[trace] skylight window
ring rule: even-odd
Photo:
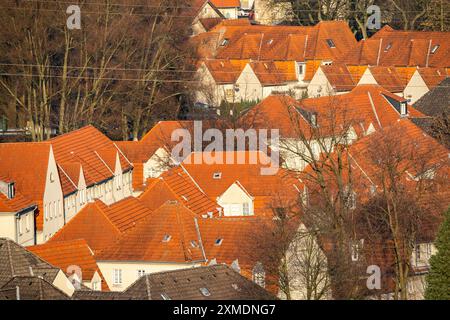
[[[200,293],[201,291],[202,295],[207,297],[211,295],[210,291],[206,288],[205,287],[201,287],[203,288],[200,288]]]
[[[229,42],[229,40],[227,39],[223,39],[220,45],[222,46],[226,46]]]
[[[165,242],[169,242],[171,239],[171,235],[166,234],[166,236],[165,234],[162,241]]]
[[[434,46],[431,51],[431,54],[433,54],[439,49],[440,45],[438,44]]]
[[[267,44],[270,45],[273,43],[273,39],[269,39],[271,40],[268,40]]]
[[[213,175],[213,179],[220,179],[222,174],[221,172],[215,172]]]
[[[218,246],[220,246],[222,244],[223,240],[222,238],[217,238],[215,241],[215,245]]]
[[[392,46],[392,43],[390,43],[385,47],[384,52],[386,52],[390,50]]]
[[[163,300],[171,300],[171,299],[166,293],[162,293],[161,296]]]
[[[190,243],[193,248],[197,248],[198,247],[198,243],[194,240],[191,240]]]
[[[336,47],[334,41],[331,39],[326,39],[326,41],[328,45],[330,48],[334,48]]]

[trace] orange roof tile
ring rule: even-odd
[[[11,200],[7,196],[0,192],[0,212],[18,212],[28,208],[31,208],[36,206],[34,202],[26,198],[16,191],[14,196]]]
[[[212,4],[213,4],[218,8],[239,8],[240,6],[240,0],[210,0]]]
[[[118,241],[103,250],[98,256],[98,260],[154,261],[161,262],[197,262],[204,261],[204,258],[198,231],[195,220],[196,215],[191,211],[177,202],[173,203],[169,201],[156,210],[151,216],[141,221],[136,227],[122,235]],[[167,237],[166,241],[163,239]]]
[[[108,286],[98,266],[94,255],[85,240],[81,239],[74,240],[55,242],[51,242],[40,245],[27,247],[27,249],[49,263],[59,268],[67,273],[68,267],[75,265],[80,267],[82,272],[82,280],[90,282],[97,271],[102,280],[102,291],[109,291]]]
[[[319,60],[307,60],[305,69],[306,68],[305,72],[304,81],[310,81],[313,77],[317,70],[320,66],[321,65],[321,61]]]
[[[405,80],[404,76],[401,76],[397,71],[398,68],[390,67],[369,67],[370,72],[375,79],[378,85],[382,87],[391,92],[402,92],[406,86],[407,82]]]
[[[205,60],[204,63],[207,68],[211,74],[217,84],[224,84],[228,83],[233,84],[237,79],[246,65],[249,60]]]
[[[85,239],[90,247],[96,252],[107,246],[111,243],[122,233],[134,227],[138,221],[143,219],[153,212],[146,207],[137,199],[133,197],[128,197],[109,206],[105,205],[102,201],[98,200],[88,204],[73,218],[48,241],[54,242],[66,240]]]
[[[444,68],[418,68],[417,70],[429,89],[431,90],[432,89],[440,83],[447,77],[450,76],[450,73]]]

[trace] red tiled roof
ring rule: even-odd
[[[85,239],[90,247],[96,252],[107,246],[111,243],[122,233],[134,227],[138,221],[143,219],[153,212],[146,207],[137,199],[133,197],[128,197],[109,206],[105,205],[102,201],[98,200],[92,203],[88,203],[83,209],[52,237],[49,241],[53,242],[66,240]]]
[[[27,247],[27,249],[46,261],[67,273],[67,268],[74,265],[79,266],[82,272],[82,280],[90,282],[97,271],[102,280],[102,291],[109,291],[108,286],[98,266],[94,255],[85,240],[81,239],[74,240],[55,242],[51,242],[40,245]]]
[[[10,199],[7,196],[0,192],[0,212],[17,212],[30,207],[34,206],[35,204],[34,202],[26,198],[19,193],[15,192],[14,198]]]
[[[417,70],[429,89],[431,90],[432,89],[440,83],[447,77],[450,76],[449,72],[444,68],[418,68]]]
[[[196,262],[204,261],[203,253],[200,244],[199,233],[196,225],[194,213],[182,205],[176,202],[174,203],[168,202],[159,208],[149,217],[141,221],[136,227],[122,235],[118,241],[102,251],[97,258],[101,260],[151,261],[162,262]],[[163,240],[166,235],[171,237],[167,242]]]
[[[224,84],[229,83],[233,84],[237,79],[246,65],[248,61],[246,60],[205,60],[204,63],[207,68],[211,74],[217,84]]]
[[[361,40],[358,44],[356,48],[350,50],[342,55],[339,60],[345,63],[355,65],[370,65],[391,67],[392,66],[410,66],[433,67],[448,67],[450,59],[449,40],[450,32],[401,31],[384,28],[367,40]],[[432,53],[433,48],[438,45],[439,46],[435,53]]]
[[[267,62],[259,61],[257,62],[251,62],[249,63],[253,71],[260,82],[264,86],[276,85],[280,85],[285,84],[290,81],[296,81],[297,79],[295,68],[295,61],[277,62]]]
[[[354,68],[350,68],[343,64],[333,64],[331,65],[324,65],[320,67],[332,87],[334,87],[336,91],[350,91],[356,86],[365,70],[365,67]]]
[[[80,129],[56,137],[48,141],[52,144],[55,157],[57,163],[70,163],[77,162],[81,164],[87,185],[100,182],[113,177],[114,175],[116,155],[118,154],[122,170],[126,171],[132,168],[132,167],[111,140],[93,126],[87,126]]]
[[[210,0],[212,4],[213,4],[218,8],[239,8],[240,6],[240,0]]]
[[[406,79],[397,72],[398,68],[390,67],[368,67],[377,84],[391,92],[402,92],[404,89],[407,83]]]

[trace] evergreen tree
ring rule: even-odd
[[[432,300],[450,300],[450,207],[445,214],[445,219],[439,230],[435,244],[438,251],[430,260],[430,272],[427,278],[427,288],[425,292],[425,299]]]

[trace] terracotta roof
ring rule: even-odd
[[[444,80],[449,76],[450,76],[449,72],[444,68],[418,68],[417,70],[420,75],[430,91],[432,89]]]
[[[291,61],[281,62],[260,61],[258,62],[250,62],[249,64],[258,79],[263,86],[280,85],[286,84],[288,82],[297,81],[297,78],[295,68],[295,62]]]
[[[391,67],[392,66],[410,66],[433,67],[449,67],[449,57],[450,53],[448,40],[450,32],[404,31],[400,31],[384,28],[376,33],[369,40],[361,40],[358,44],[356,48],[350,50],[342,55],[339,60],[345,63],[356,65],[370,65]],[[438,46],[434,53],[432,50]]]
[[[101,200],[95,200],[95,202],[89,203],[73,218],[50,239],[49,242],[54,242],[79,239],[84,239],[92,250],[96,252],[109,245],[122,233],[134,227],[137,222],[151,214],[150,210],[139,202],[139,200],[133,197],[128,197],[109,206],[105,205]]]
[[[313,77],[316,72],[321,65],[321,61],[319,60],[307,60],[305,69],[306,68],[305,72],[304,81],[310,81]]]
[[[280,135],[285,138],[298,138],[301,134],[309,137],[316,131],[322,135],[337,134],[336,130],[344,126],[352,125],[356,131],[362,124],[364,133],[371,123],[375,129],[389,125],[401,118],[399,111],[386,99],[388,98],[399,103],[406,100],[393,94],[377,85],[358,85],[350,92],[345,94],[315,98],[309,98],[298,101],[290,97],[281,95],[271,95],[254,107],[241,118],[244,127],[263,128],[276,128],[280,129]],[[412,117],[419,117],[423,114],[408,105],[408,115]],[[316,115],[318,127],[314,129],[308,117],[308,112]],[[374,106],[372,108],[371,98]]]
[[[382,87],[391,92],[403,92],[407,84],[405,76],[401,75],[397,72],[398,68],[390,67],[368,67],[370,72],[375,79],[378,85]]]
[[[0,192],[0,212],[18,212],[28,208],[31,208],[36,206],[34,202],[26,198],[16,191],[14,196],[11,200],[7,196]]]
[[[323,65],[320,67],[323,72],[331,86],[337,91],[350,91],[356,86],[360,79],[366,68],[365,66],[350,67],[350,68],[343,64],[333,64],[331,65]]]
[[[124,292],[140,300],[163,300],[163,296],[175,300],[274,300],[277,298],[253,282],[245,278],[230,268],[224,265],[214,265],[208,266],[148,274],[138,280]],[[204,295],[200,290],[207,290]]]
[[[219,51],[214,58],[229,59],[275,60],[287,61],[326,60],[333,60],[349,49],[356,45],[356,41],[347,24],[342,21],[323,21],[312,27],[294,26],[268,26],[258,25],[236,26],[227,26],[221,23],[214,27],[211,31],[215,33],[220,31],[222,39],[228,39],[228,44],[219,48]],[[333,48],[328,44],[327,39],[333,40]]]
[[[108,137],[92,126],[87,126],[82,128],[56,137],[50,140],[55,156],[56,162],[60,164],[69,163],[78,163],[82,165],[87,186],[88,185],[101,182],[114,176],[115,164],[116,156],[118,155],[123,172],[132,168],[132,166]]]
[[[136,300],[136,298],[135,298],[130,295],[123,292],[100,291],[88,290],[76,290],[70,299],[75,300],[94,300],[92,301],[101,300]]]
[[[210,0],[210,2],[214,4],[217,8],[239,8],[240,6],[240,0]]]
[[[195,220],[196,215],[191,211],[177,202],[173,202],[169,201],[153,212],[153,214],[140,222],[136,227],[122,235],[118,241],[101,251],[97,258],[100,260],[107,260],[146,261],[169,262],[194,262],[204,261],[201,242]]]
[[[223,20],[223,18],[203,18],[198,20],[200,21],[200,22],[205,29],[207,32]]]
[[[102,290],[110,291],[109,290],[108,286],[98,266],[93,253],[84,239],[78,239],[76,240],[54,242],[50,242],[39,245],[27,247],[27,249],[46,261],[66,272],[66,276],[71,276],[67,272],[68,267],[75,265],[80,267],[82,272],[82,280],[90,282],[97,271],[102,280]]]
[[[246,65],[248,61],[246,60],[205,60],[204,63],[208,70],[211,74],[217,84],[233,84],[237,79]]]

